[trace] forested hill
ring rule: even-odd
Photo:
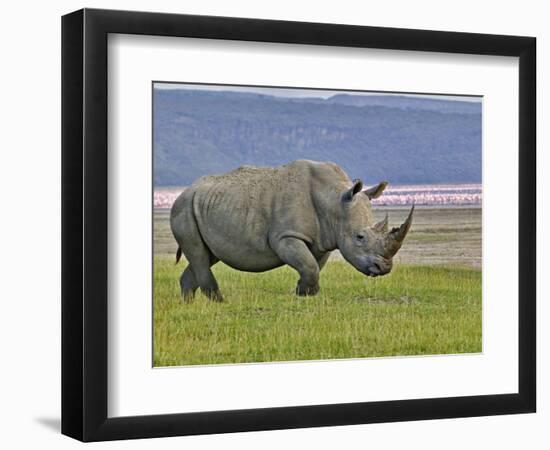
[[[361,178],[369,183],[385,179],[394,184],[481,182],[481,103],[386,95],[364,96],[341,94],[328,98],[286,98],[249,93],[164,89],[154,89],[154,182],[156,187],[188,185],[201,175],[225,172],[244,164],[275,166],[299,159],[337,162],[353,178]]]

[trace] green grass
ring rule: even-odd
[[[293,295],[298,274],[287,267],[259,274],[239,272],[219,263],[213,269],[226,301],[220,304],[208,301],[199,291],[191,304],[183,303],[179,291],[179,275],[185,264],[174,265],[174,259],[157,256],[155,260],[154,283],[154,366],[162,366],[375,357],[383,356],[472,353],[481,351],[481,271],[470,267],[446,266],[397,265],[390,275],[374,279],[363,276],[343,261],[329,261],[321,273],[321,292],[315,297],[300,297]]]

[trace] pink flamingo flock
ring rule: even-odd
[[[440,206],[481,205],[482,199],[482,188],[481,184],[463,184],[455,185],[449,184],[447,185],[403,185],[391,186],[386,189],[381,197],[373,201],[373,205],[380,206],[402,206],[411,205],[414,201],[415,205]],[[170,208],[177,197],[185,188],[181,187],[178,188],[158,188],[154,190],[154,207],[159,209]]]

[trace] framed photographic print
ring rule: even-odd
[[[63,166],[62,433],[84,441],[92,441],[535,412],[536,399],[535,323],[535,135],[535,38],[523,37],[86,9],[62,17],[62,162]]]

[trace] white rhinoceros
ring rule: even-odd
[[[198,287],[211,299],[221,301],[222,297],[210,267],[220,261],[240,271],[263,272],[287,264],[296,270],[300,276],[296,290],[297,295],[315,295],[319,289],[319,273],[333,250],[338,249],[346,260],[359,271],[369,276],[377,276],[389,273],[392,268],[392,258],[399,249],[411,226],[414,205],[403,225],[388,231],[388,218],[374,224],[370,200],[381,195],[388,182],[383,182],[364,191],[361,180],[351,181],[342,169],[334,163],[300,160],[275,168],[244,166],[224,174],[201,177],[180,195],[172,206],[170,221],[173,234],[178,244],[177,263],[183,252],[189,263],[180,278],[182,294],[186,300],[191,299]]]

